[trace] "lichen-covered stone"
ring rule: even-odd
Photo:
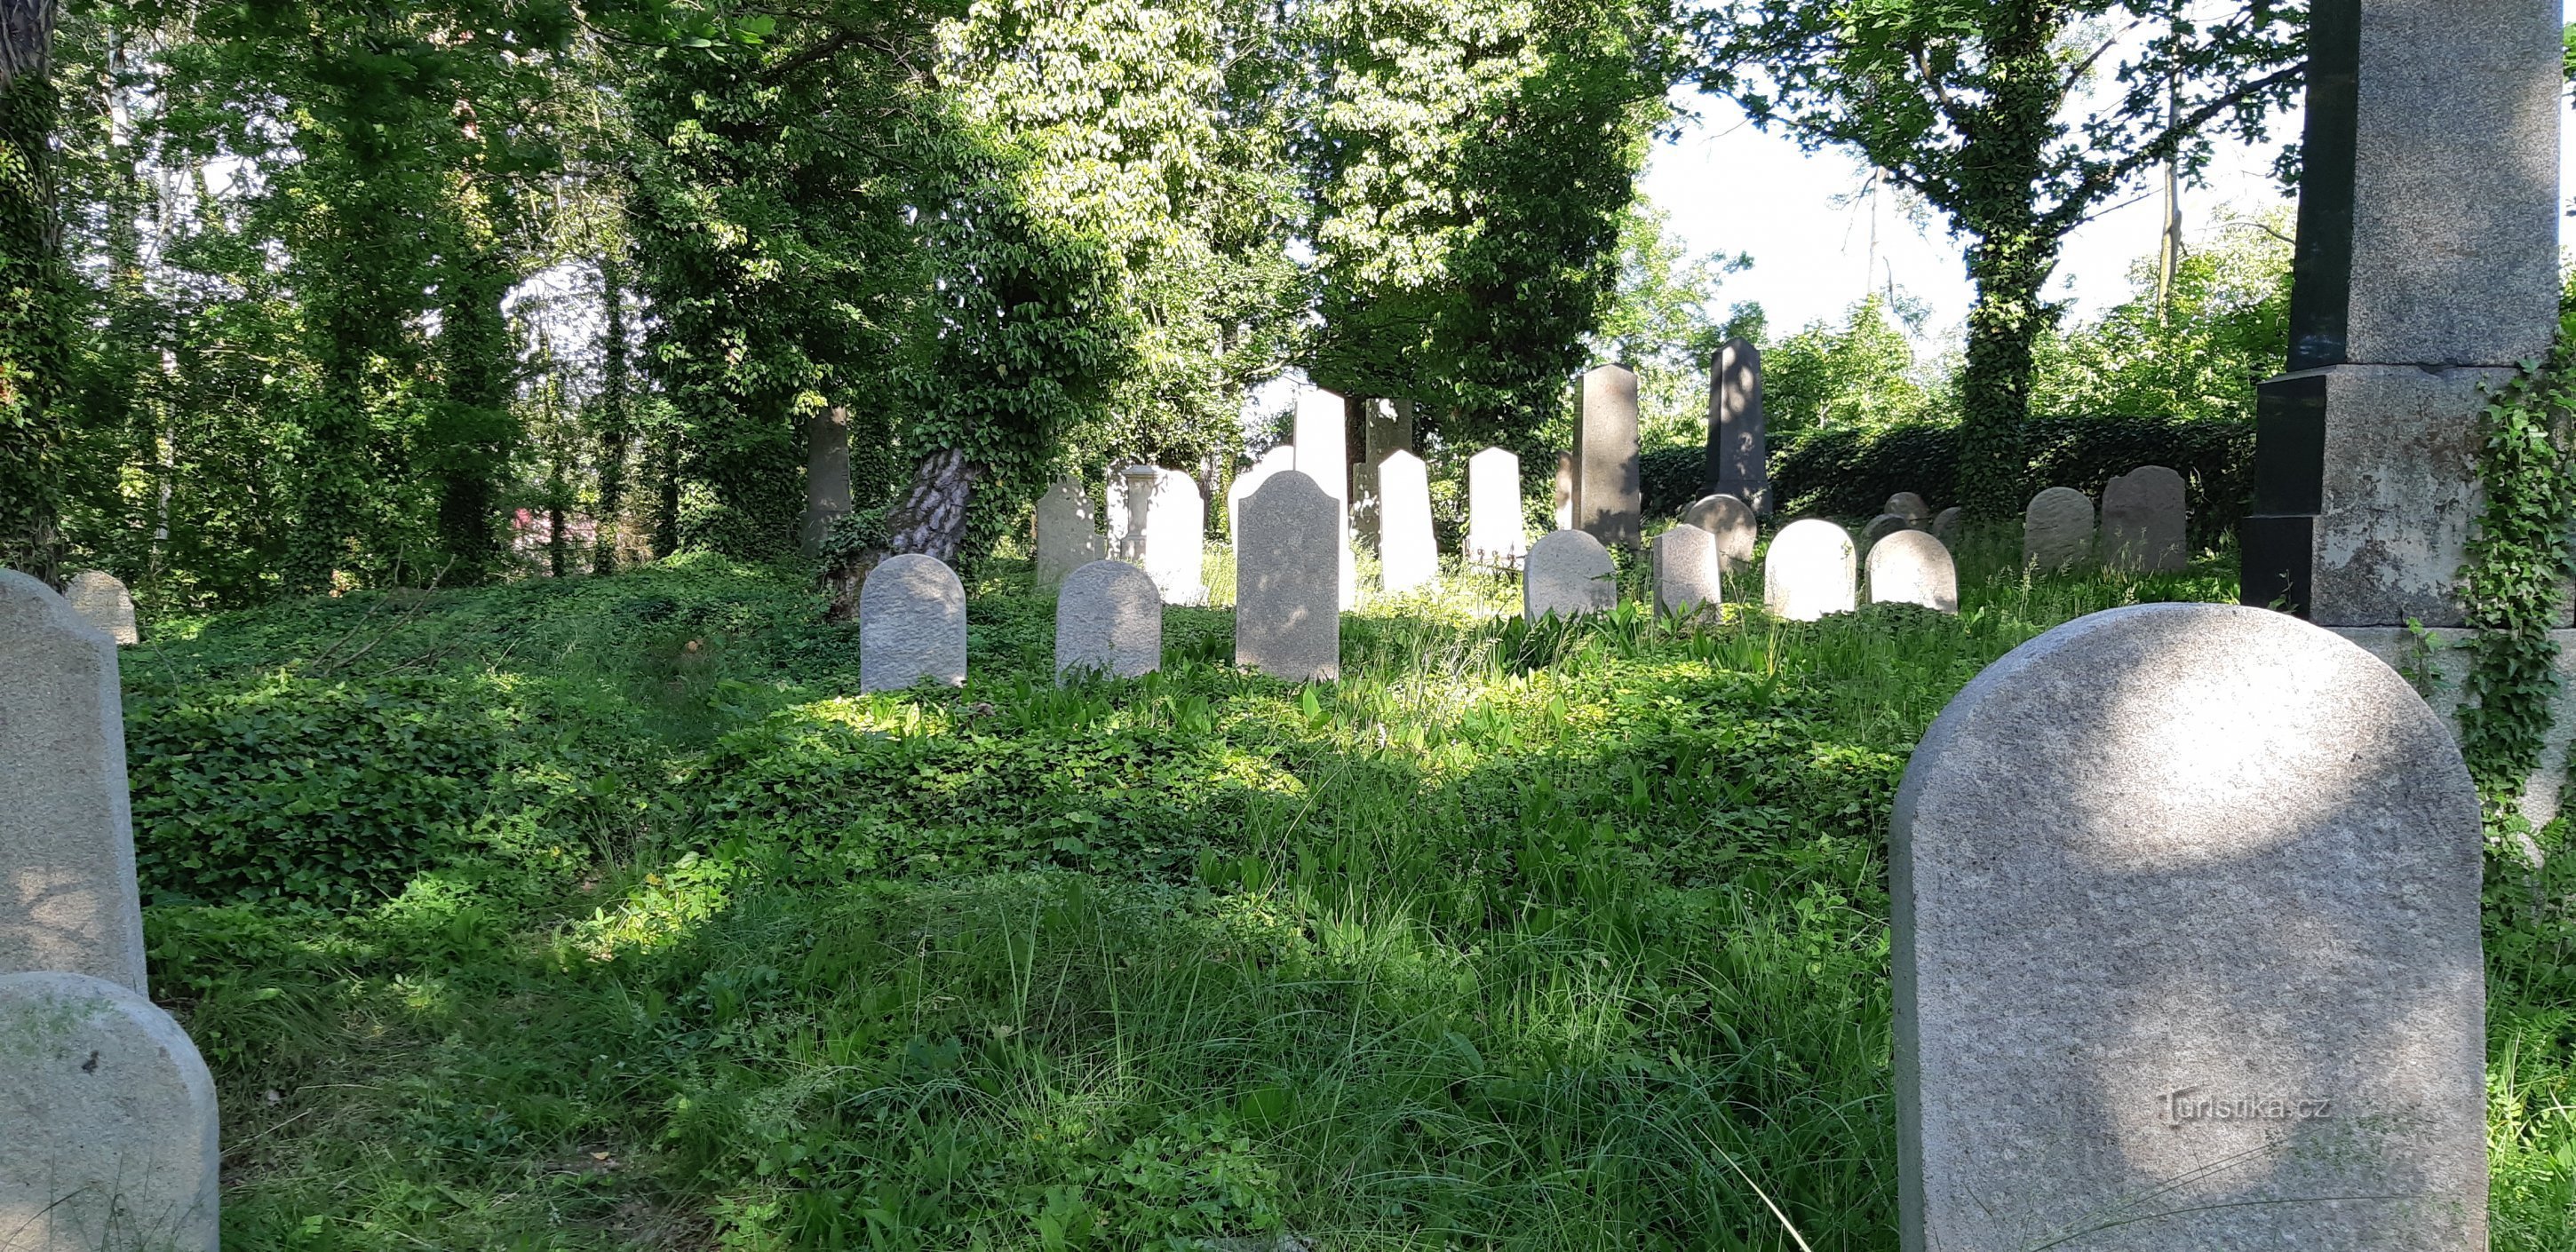
[[[2046,572],[2058,572],[2091,562],[2094,550],[2094,514],[2092,500],[2082,492],[2063,487],[2049,487],[2035,495],[2025,511],[2024,567]]]
[[[1720,560],[1717,539],[1707,531],[1685,522],[1667,529],[1653,539],[1652,574],[1657,611],[1684,616],[1716,611],[1722,601]]]
[[[1569,529],[1550,533],[1533,544],[1524,563],[1524,618],[1534,622],[1552,613],[1562,618],[1611,609],[1617,602],[1615,567],[1606,547],[1589,532]]]
[[[1869,547],[1865,565],[1872,603],[1906,602],[1945,613],[1958,612],[1956,565],[1948,549],[1927,531],[1905,529],[1891,533]]]
[[[1057,599],[1055,664],[1059,680],[1085,671],[1125,679],[1160,668],[1163,601],[1152,579],[1141,570],[1122,562],[1103,560],[1089,563],[1067,575]]]
[[[903,554],[886,559],[869,572],[862,584],[860,610],[862,692],[904,690],[924,681],[947,686],[962,686],[966,676],[966,614],[963,587],[949,566],[924,554]]]
[[[1758,538],[1758,524],[1753,508],[1731,494],[1713,494],[1696,501],[1683,512],[1680,520],[1710,533],[1715,539],[1721,564],[1721,573],[1731,576],[1750,569]]]
[[[1236,664],[1294,682],[1339,677],[1340,604],[1335,549],[1342,548],[1340,504],[1301,470],[1277,473],[1245,502],[1236,569]]]

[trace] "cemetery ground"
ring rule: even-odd
[[[1905,757],[1931,718],[1981,667],[2054,624],[2123,602],[2234,598],[2233,557],[2209,554],[2175,576],[2023,578],[2014,546],[1967,543],[1957,619],[1891,605],[1800,626],[1747,617],[1685,631],[1625,605],[1575,625],[1521,626],[1511,585],[1452,576],[1441,591],[1365,605],[1345,623],[1342,680],[1302,688],[1233,670],[1228,610],[1168,609],[1163,674],[1059,689],[1051,683],[1052,609],[1013,562],[990,563],[972,583],[967,687],[859,696],[856,629],[827,625],[805,576],[693,558],[630,574],[457,592],[367,594],[170,623],[121,658],[153,987],[197,1039],[222,1088],[226,1246],[245,1248],[1893,1248],[1896,1222],[1884,837]],[[2487,905],[2494,1244],[2508,1250],[2576,1247],[2576,985],[2559,898],[2495,859]]]

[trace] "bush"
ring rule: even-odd
[[[494,769],[494,740],[488,726],[454,713],[456,694],[434,679],[376,679],[364,690],[342,683],[270,675],[234,691],[128,692],[129,783],[139,876],[149,897],[159,900],[253,900],[284,896],[336,903],[399,892],[415,872],[437,860],[471,824]]]

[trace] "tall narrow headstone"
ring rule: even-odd
[[[1157,670],[1160,663],[1163,601],[1152,579],[1141,570],[1122,562],[1103,560],[1088,563],[1065,577],[1057,602],[1055,665],[1059,683],[1070,675],[1090,672],[1124,679]]]
[[[1856,607],[1856,558],[1851,535],[1830,521],[1810,518],[1791,523],[1774,537],[1764,560],[1764,591],[1766,611],[1784,620],[1811,621],[1829,614],[1852,612]]]
[[[1433,530],[1426,464],[1408,451],[1393,451],[1380,463],[1378,477],[1381,500],[1380,554],[1383,590],[1391,594],[1411,590],[1435,582],[1438,572],[1438,553]]]
[[[1036,536],[1032,579],[1038,592],[1054,591],[1071,571],[1103,557],[1103,539],[1093,520],[1093,508],[1080,480],[1068,475],[1058,478],[1037,503],[1035,522]]]
[[[1205,501],[1196,481],[1181,470],[1157,469],[1148,495],[1140,560],[1135,562],[1152,578],[1166,604],[1194,605],[1204,602]]]
[[[1238,476],[1228,491],[1229,527],[1228,532],[1230,539],[1239,542],[1241,530],[1240,503],[1277,472],[1295,468],[1295,449],[1293,444],[1281,444],[1266,451],[1249,470]]]
[[[949,566],[925,554],[901,554],[882,561],[865,576],[860,597],[861,691],[904,690],[924,681],[947,686],[962,686],[966,675],[966,614],[963,587]]]
[[[1617,602],[1616,568],[1606,548],[1588,532],[1562,529],[1540,538],[1531,548],[1524,561],[1524,618],[1534,622],[1552,613],[1561,618],[1610,610]]]
[[[1526,524],[1522,506],[1519,459],[1515,454],[1497,447],[1489,447],[1469,458],[1469,527],[1465,545],[1467,561],[1472,567],[1501,571],[1518,570],[1527,547]]]
[[[1958,612],[1956,565],[1948,549],[1929,532],[1907,529],[1891,533],[1869,547],[1865,565],[1872,603],[1910,603],[1948,614]]]
[[[1641,463],[1637,375],[1623,366],[1605,364],[1584,374],[1578,424],[1578,462],[1574,493],[1575,528],[1586,531],[1607,545],[1634,547],[1642,540],[1641,493]]]
[[[1720,552],[1716,537],[1696,525],[1681,523],[1654,537],[1652,551],[1652,573],[1657,611],[1683,616],[1716,611],[1721,602]]]
[[[809,417],[808,442],[807,505],[801,536],[806,554],[819,554],[835,521],[853,511],[850,453],[850,412],[844,407],[835,405]]]
[[[143,942],[126,770],[117,646],[49,588],[24,574],[0,568],[0,749],[0,973],[55,971],[85,974],[146,992]]]
[[[1353,467],[1352,515],[1354,532],[1360,541],[1373,546],[1380,542],[1384,523],[1385,491],[1381,467],[1388,455],[1398,451],[1413,451],[1413,404],[1408,400],[1377,398],[1365,401],[1362,410],[1362,454]]]
[[[2242,525],[2243,602],[2286,605],[2325,626],[2461,625],[2454,583],[2480,503],[2476,467],[2484,396],[2512,378],[2517,362],[2545,357],[2557,323],[2559,170],[2563,54],[2560,10],[2522,0],[2341,0],[2313,7],[2307,37],[2307,101],[2286,372],[2260,385],[2252,512]]]
[[[1244,505],[1244,531],[1236,563],[1236,664],[1294,682],[1339,677],[1340,603],[1334,550],[1341,545],[1341,505],[1302,470],[1274,474]]]
[[[1574,529],[1577,471],[1577,454],[1562,450],[1558,455],[1558,466],[1554,482],[1553,505],[1553,521],[1557,530]]]
[[[2189,559],[2186,541],[2186,486],[2181,474],[2164,466],[2145,466],[2111,479],[2105,488],[2101,506],[2101,556],[2110,568],[2148,572],[2170,572],[2188,569]]]
[[[1751,568],[1758,535],[1757,519],[1751,507],[1733,495],[1713,494],[1696,501],[1684,511],[1681,520],[1709,532],[1715,538],[1724,573],[1730,576]]]
[[[219,1124],[213,1080],[194,1044],[170,1016],[125,984],[67,971],[0,973],[0,1240],[0,1248],[30,1252],[214,1252],[218,1247]]]
[[[2094,510],[2090,497],[2070,487],[2048,487],[2033,497],[2025,512],[2023,567],[2045,573],[2058,572],[2091,562],[2094,554]]]
[[[1343,397],[1327,390],[1311,389],[1301,395],[1295,423],[1295,468],[1333,500],[1341,520],[1338,524],[1340,551],[1338,559],[1340,608],[1357,605],[1357,578],[1349,518],[1347,434],[1347,407]]]
[[[139,642],[134,604],[128,589],[118,578],[100,571],[84,571],[73,576],[66,585],[63,595],[77,613],[120,645],[131,645]]]
[[[1708,493],[1733,495],[1764,516],[1772,511],[1767,462],[1767,434],[1763,406],[1759,350],[1743,339],[1731,339],[1721,347],[1712,369],[1706,485]]]
[[[1904,1249],[2472,1250],[2486,1247],[2484,972],[2480,948],[2481,829],[2478,794],[2446,728],[2399,675],[2352,645],[2280,613],[2211,604],[2149,604],[2100,612],[2049,631],[1987,668],[1949,703],[1913,753],[1894,805],[1891,843],[1900,1222]]]

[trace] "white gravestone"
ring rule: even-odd
[[[1947,548],[1929,532],[1908,529],[1891,534],[1870,546],[1865,564],[1872,603],[1902,602],[1952,614],[1959,610],[1955,562]]]
[[[126,768],[117,646],[47,586],[21,573],[0,568],[0,740],[0,973],[58,970],[90,975],[145,992],[144,954]]]
[[[1197,482],[1184,472],[1170,469],[1156,469],[1153,484],[1145,496],[1146,510],[1137,565],[1154,581],[1165,604],[1194,605],[1205,601],[1203,574],[1206,503]]]
[[[1378,466],[1380,526],[1379,540],[1383,591],[1397,594],[1433,583],[1438,576],[1438,553],[1432,522],[1427,466],[1409,451],[1390,452]]]
[[[1159,669],[1163,602],[1150,576],[1123,562],[1103,560],[1089,563],[1066,577],[1057,601],[1055,662],[1058,679],[1086,672],[1124,679]]]
[[[1811,621],[1833,613],[1852,612],[1856,607],[1856,574],[1854,544],[1849,534],[1832,522],[1811,518],[1793,522],[1774,537],[1767,553],[1764,568],[1765,609],[1773,616],[1788,620]]]
[[[1311,389],[1300,395],[1294,426],[1295,468],[1335,501],[1340,518],[1338,567],[1340,607],[1346,609],[1356,605],[1358,592],[1355,556],[1351,544],[1349,469],[1346,428],[1347,406],[1344,397],[1327,390]]]
[[[1534,622],[1552,613],[1561,618],[1610,610],[1617,602],[1615,567],[1606,547],[1589,532],[1568,529],[1550,533],[1533,544],[1524,561],[1524,618]]]
[[[1341,504],[1300,470],[1276,474],[1244,503],[1245,530],[1236,565],[1236,664],[1294,682],[1339,677],[1340,604],[1334,549],[1343,547]]]
[[[1524,516],[1518,456],[1504,449],[1489,446],[1469,459],[1469,522],[1465,556],[1471,566],[1498,571],[1519,570],[1527,549],[1526,521]]]
[[[139,642],[134,604],[127,587],[114,576],[98,571],[85,571],[73,576],[65,586],[64,597],[80,615],[121,645],[132,645]]]
[[[1717,537],[1698,527],[1684,522],[1668,529],[1653,539],[1652,570],[1656,608],[1661,613],[1685,616],[1716,611],[1721,603],[1721,564]]]
[[[2025,515],[2024,566],[2044,572],[2061,572],[2089,562],[2093,554],[2094,511],[2091,499],[2082,492],[2066,487],[2050,487],[2033,496]]]
[[[1103,557],[1103,537],[1094,523],[1093,510],[1083,485],[1071,475],[1058,478],[1036,504],[1036,537],[1032,582],[1040,592],[1055,590],[1072,570]]]
[[[0,1247],[15,1252],[213,1252],[218,1246],[219,1126],[214,1083],[193,1042],[169,1016],[127,985],[75,973],[46,971],[0,974]]]
[[[964,593],[957,576],[944,563],[924,554],[904,554],[887,558],[868,573],[862,585],[860,608],[862,692],[904,690],[924,681],[947,686],[962,686],[966,675],[967,632]]]
[[[2478,794],[2444,725],[2396,672],[2329,632],[2268,610],[2199,603],[2135,605],[2083,617],[2025,644],[1986,669],[1953,699],[1914,751],[1894,805],[1890,844],[1901,1235],[1905,1249],[2097,1249],[2103,1252],[2348,1252],[2364,1248],[2462,1252],[2486,1248],[2484,976],[2480,944],[2481,823]]]

